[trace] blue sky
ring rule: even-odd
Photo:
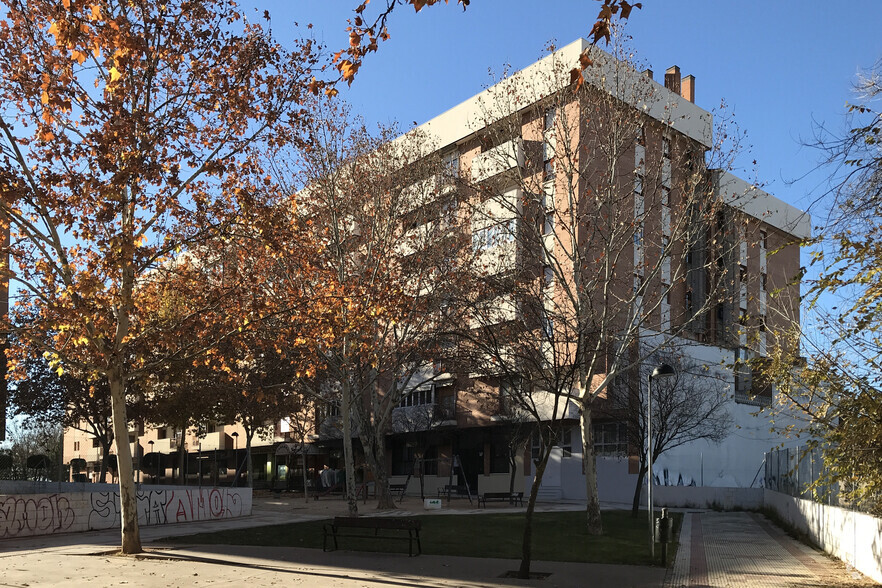
[[[740,128],[747,132],[752,149],[741,156],[739,174],[753,180],[753,160],[757,160],[756,177],[770,192],[801,209],[807,207],[824,183],[825,174],[813,173],[821,154],[800,144],[813,136],[813,120],[840,130],[844,124],[844,104],[851,99],[850,88],[859,70],[870,67],[882,54],[877,28],[882,21],[882,2],[871,0],[840,2],[806,0],[801,2],[680,0],[644,0],[643,10],[635,10],[626,25],[638,57],[654,70],[657,81],[669,65],[679,65],[683,75],[696,75],[696,104],[710,111],[725,100]],[[474,0],[465,12],[451,0],[451,5],[430,7],[416,15],[411,7],[399,7],[390,21],[391,38],[366,62],[352,88],[340,93],[369,123],[397,121],[403,128],[425,121],[479,92],[509,63],[517,70],[541,57],[550,39],[561,46],[587,34],[600,4],[589,0]],[[291,36],[290,21],[313,24],[312,34],[335,51],[347,46],[346,22],[357,0],[283,1],[248,0],[247,5],[271,10],[275,32],[284,38]],[[384,2],[373,0],[373,15]]]

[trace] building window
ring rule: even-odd
[[[335,402],[327,402],[325,405],[325,417],[333,417],[340,416],[341,414],[340,406]]]
[[[666,136],[662,138],[662,154],[665,159],[671,159],[671,142],[670,138]]]
[[[503,431],[494,431],[490,439],[490,465],[489,473],[509,473],[510,469],[509,450],[509,438]]]
[[[661,204],[664,206],[669,206],[670,200],[670,194],[671,190],[670,187],[663,186],[661,190]]]
[[[399,403],[399,407],[407,407],[433,405],[435,404],[435,387],[433,383],[430,387],[413,390],[404,395]]]
[[[459,171],[459,153],[456,150],[449,152],[442,157],[442,173],[449,179],[454,179],[458,177]]]
[[[608,456],[623,456],[627,455],[628,444],[627,429],[625,423],[611,422],[613,423],[593,423],[594,447],[595,455]]]
[[[646,146],[646,134],[645,127],[642,125],[637,128],[637,142],[639,145]]]
[[[554,234],[554,228],[555,220],[553,212],[547,212],[544,219],[542,236],[548,236]]]
[[[552,441],[552,447],[561,447],[563,457],[572,457],[572,427],[564,427],[556,432]],[[531,457],[534,462],[539,460],[542,448],[540,435],[537,433],[532,436],[531,447]]]
[[[94,448],[98,448],[100,445],[99,439],[95,438],[93,438],[92,441],[92,447]]]
[[[554,272],[553,268],[549,265],[545,265],[543,269],[543,274],[544,282],[546,287],[551,286],[554,282]]]
[[[556,118],[556,107],[553,106],[546,109],[544,116],[544,128],[546,131],[553,130],[555,124]]]
[[[662,234],[666,236],[670,236],[671,232],[671,218],[670,207],[664,204],[661,208],[661,214]]]
[[[472,239],[473,247],[475,251],[487,250],[504,243],[514,242],[517,224],[515,219],[510,219],[505,221],[474,231],[472,235]]]
[[[544,180],[551,181],[555,178],[554,161],[553,157],[545,159],[543,164],[544,172]]]
[[[74,444],[74,451],[76,452],[80,451],[80,443],[79,441],[75,441]]]
[[[392,450],[392,463],[391,474],[396,476],[405,475],[412,472],[415,456],[415,446],[402,440],[394,440]]]
[[[670,238],[665,236],[662,239],[662,249],[661,253],[662,257],[661,272],[661,281],[663,285],[669,285],[671,282],[671,267],[670,244]]]
[[[691,314],[693,312],[694,308],[693,292],[691,290],[687,290],[685,294],[685,306],[686,312]]]
[[[634,191],[635,195],[642,195],[643,191],[644,179],[642,174],[637,173],[639,174],[635,174],[634,183]]]

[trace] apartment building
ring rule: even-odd
[[[512,375],[522,367],[547,380],[550,373],[566,374],[566,386],[575,387],[573,366],[586,348],[599,342],[590,383],[618,374],[592,407],[601,499],[627,501],[633,488],[635,447],[626,420],[610,399],[618,384],[667,350],[706,368],[719,394],[729,396],[734,434],[718,446],[697,441],[662,456],[656,466],[661,483],[750,486],[765,450],[781,441],[768,433],[768,423],[752,415],[759,407],[775,401],[773,391],[738,361],[763,356],[779,332],[799,322],[799,241],[810,234],[807,215],[725,170],[729,154],[714,152],[713,115],[695,104],[695,79],[671,67],[660,81],[591,46],[583,85],[577,88],[570,72],[590,43],[579,39],[415,129],[428,149],[421,156],[442,160],[442,173],[428,172],[400,190],[412,202],[402,212],[400,256],[412,256],[433,243],[416,237],[445,223],[470,233],[472,269],[484,293],[458,325],[471,333],[471,362],[434,356],[415,372],[397,409],[385,452],[391,484],[407,484],[407,493],[435,495],[436,489],[451,484],[468,487],[472,493],[528,489],[540,443],[527,418],[513,416],[520,384]],[[201,439],[176,430],[131,431],[132,452],[146,465],[141,472],[168,481],[176,469],[206,483],[228,482],[243,462],[244,432],[238,425],[219,425]],[[544,498],[585,498],[578,404],[565,398],[552,414],[540,408],[561,424],[540,492]],[[283,420],[271,440],[256,441],[254,469],[260,482],[298,486],[302,472],[287,443],[298,441]],[[308,470],[342,466],[340,416],[333,402],[309,435]],[[89,472],[95,471],[100,453],[88,437],[66,434],[65,461],[84,458]]]
[[[593,47],[583,89],[574,89],[569,72],[589,45],[580,39],[419,127],[457,171],[460,191],[435,192],[435,198],[456,198],[471,232],[477,268],[498,289],[476,312],[470,327],[491,336],[501,326],[519,322],[546,368],[560,371],[575,361],[581,329],[590,337],[607,338],[606,351],[591,356],[607,364],[591,373],[597,382],[613,370],[622,371],[615,381],[640,373],[640,368],[666,349],[700,367],[720,395],[728,396],[734,434],[718,445],[697,441],[662,456],[657,464],[660,483],[750,486],[761,463],[763,448],[781,443],[755,411],[773,401],[773,393],[744,361],[764,356],[778,332],[799,323],[799,241],[810,234],[809,216],[725,170],[730,154],[714,152],[713,115],[694,104],[695,79],[669,67],[661,83]],[[516,490],[528,488],[540,443],[505,413],[511,380],[505,369],[474,365],[455,374],[436,369],[402,401],[401,413],[431,415],[414,431],[412,416],[388,440],[389,470],[400,485],[422,470],[422,492],[453,482],[478,492],[509,490],[513,474]],[[612,409],[605,391],[594,404],[593,446],[599,458],[601,498],[628,501],[633,490],[635,448],[626,421]],[[577,404],[566,401],[555,417],[562,425],[540,492],[546,498],[583,498],[585,491]],[[514,343],[505,351],[530,364],[528,343]],[[509,293],[533,280],[535,289]],[[512,457],[512,443],[524,444]],[[542,301],[531,308],[525,298]]]

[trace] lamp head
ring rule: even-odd
[[[651,375],[653,379],[661,377],[666,377],[675,375],[675,371],[673,367],[665,363],[663,363],[656,367],[653,371]]]

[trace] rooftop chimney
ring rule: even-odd
[[[675,65],[666,70],[664,78],[664,86],[673,92],[679,95],[680,94],[681,80],[680,68]]]
[[[695,99],[695,75],[688,75],[682,79],[681,92],[681,96],[690,102],[694,103]]]
[[[653,79],[653,70],[651,69],[647,69],[643,72],[649,79]]]

